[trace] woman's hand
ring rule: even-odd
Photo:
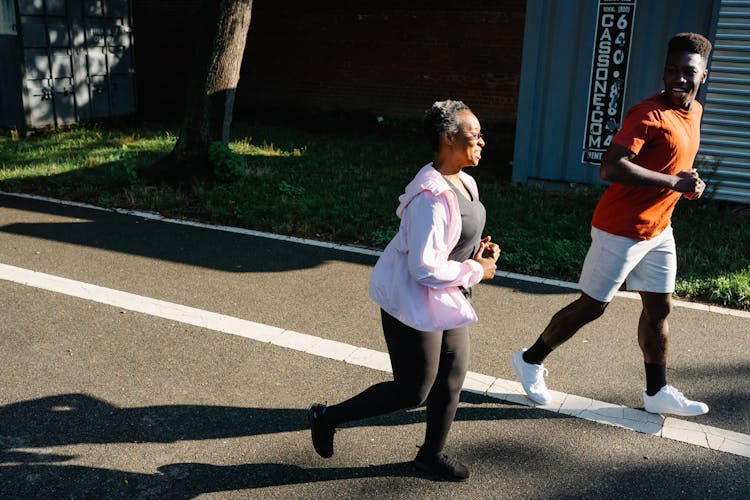
[[[495,250],[490,249],[490,245],[498,246],[492,243],[484,240],[482,240],[476,253],[472,259],[480,263],[484,271],[482,278],[482,280],[486,280],[494,278],[495,272],[497,268],[496,263],[497,257],[494,257]],[[496,251],[499,258],[499,246]],[[485,256],[486,253],[489,256]]]
[[[493,258],[496,263],[499,258],[501,251],[500,247],[496,244],[491,242],[491,238],[489,235],[480,241],[480,246],[485,243],[485,247],[482,256],[485,257]]]

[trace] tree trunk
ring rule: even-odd
[[[253,0],[204,0],[202,6],[202,21],[197,34],[194,63],[186,94],[186,106],[180,134],[175,146],[167,161],[171,179],[189,183],[213,178],[213,168],[208,159],[208,147],[217,140],[228,144],[235,95],[252,12]]]

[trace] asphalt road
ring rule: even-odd
[[[414,471],[410,464],[423,434],[424,407],[351,424],[336,433],[336,456],[324,461],[311,448],[305,414],[311,401],[336,402],[390,376],[384,372],[9,281],[0,279],[0,498],[190,498],[203,495],[220,498],[619,498],[653,496],[663,498],[750,498],[750,458],[464,392],[446,451],[469,464],[473,475],[466,484],[441,483]],[[367,281],[376,257],[341,250],[152,220],[141,217],[0,195],[0,263],[385,352],[377,308],[367,297]],[[710,406],[711,412],[690,422],[750,435],[750,318],[677,307],[671,317],[670,383]],[[618,296],[601,319],[587,326],[547,360],[549,388],[635,408],[642,408],[643,365],[635,334],[640,303]],[[519,348],[531,344],[554,312],[576,296],[571,289],[498,278],[478,286],[474,305],[481,319],[472,329],[471,371],[513,380],[508,358]]]

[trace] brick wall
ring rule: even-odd
[[[238,114],[253,107],[285,107],[309,109],[363,110],[388,116],[419,116],[432,101],[447,98],[461,99],[469,104],[482,120],[515,121],[522,52],[525,0],[473,1],[470,7],[457,7],[458,2],[365,0],[354,2],[335,1],[307,2],[304,7],[289,8],[289,3],[256,0],[242,70],[236,105]],[[137,63],[141,108],[181,106],[180,83],[187,73],[192,53],[190,34],[197,10],[198,0],[149,2],[145,0],[133,0],[136,31]]]

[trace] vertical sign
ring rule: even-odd
[[[623,112],[626,76],[628,65],[636,0],[599,0],[596,35],[592,59],[592,65],[582,159],[586,163],[599,164],[604,153],[609,145],[614,134],[619,130]]]

